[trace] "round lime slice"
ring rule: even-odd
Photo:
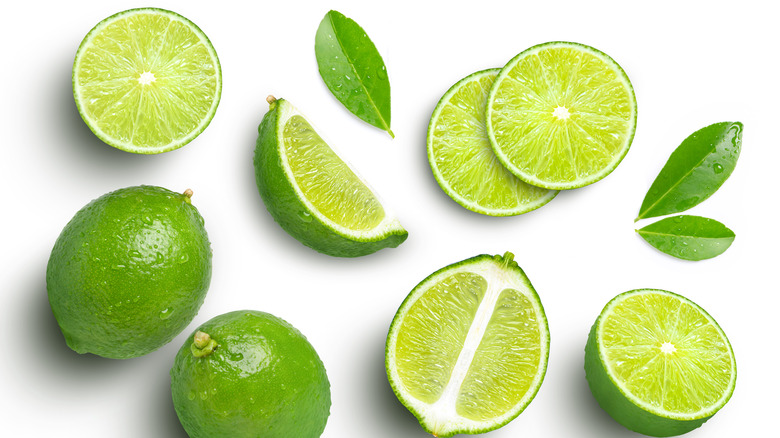
[[[617,421],[633,431],[652,436],[673,436],[688,432],[704,423],[726,404],[733,393],[736,381],[736,362],[731,346],[725,334],[712,317],[698,305],[679,295],[661,290],[642,289],[622,293],[609,302],[593,325],[587,342],[585,358],[585,371],[592,393],[603,409]]]
[[[546,371],[549,348],[549,332],[546,317],[539,297],[511,254],[507,252],[503,257],[482,255],[445,267],[429,276],[414,288],[400,307],[390,327],[386,347],[386,367],[389,381],[397,397],[418,419],[424,429],[438,437],[447,437],[461,433],[482,433],[502,427],[518,416],[533,399],[540,387]]]
[[[303,244],[328,255],[350,257],[366,255],[387,247],[397,247],[406,239],[408,234],[397,219],[385,209],[379,199],[368,186],[331,148],[319,135],[305,117],[289,102],[269,96],[270,109],[260,124],[254,159],[256,182],[261,196],[268,210],[281,227]]]
[[[629,150],[635,131],[637,110],[635,97],[631,83],[622,68],[607,55],[589,46],[567,42],[551,42],[532,47],[516,56],[501,70],[490,92],[487,109],[487,133],[496,156],[510,171],[524,181],[535,186],[558,190],[578,188],[599,181],[614,170]]]
[[[516,177],[499,162],[492,150],[485,129],[485,111],[488,93],[500,69],[491,69],[475,73],[459,81],[446,92],[437,105],[430,120],[427,138],[428,158],[434,176],[444,192],[465,208],[475,212],[493,216],[506,216],[522,214],[538,208],[550,201],[558,192],[531,186]]]
[[[152,8],[139,8],[118,13],[100,22],[86,35],[77,52],[72,73],[74,98],[81,117],[98,138],[115,148],[139,154],[156,154],[180,148],[194,139],[208,126],[216,111],[220,98],[222,83],[220,65],[215,51],[205,34],[193,23],[174,12]]]

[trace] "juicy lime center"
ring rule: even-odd
[[[155,74],[149,71],[144,71],[146,72],[141,73],[137,80],[139,84],[144,85],[149,85],[156,81],[154,80],[156,80]]]
[[[286,121],[283,131],[283,141],[288,165],[297,184],[306,199],[310,201],[317,211],[336,224],[352,230],[371,230],[381,223],[385,216],[383,207],[371,191],[333,151],[302,116],[294,115]]]
[[[213,110],[214,102],[218,97],[219,77],[218,66],[208,44],[195,28],[185,20],[163,12],[139,11],[120,16],[101,26],[80,50],[75,78],[80,110],[91,122],[91,126],[106,135],[110,144],[132,145],[151,149],[164,147],[192,135]]]
[[[396,346],[397,369],[405,389],[416,398],[432,406],[431,410],[445,416],[454,414],[475,421],[485,421],[498,417],[513,408],[525,395],[537,376],[542,358],[540,329],[535,306],[527,296],[512,288],[497,290],[491,287],[484,277],[476,273],[462,272],[445,277],[421,295],[409,309],[400,328]]]
[[[493,100],[491,122],[498,149],[520,174],[552,184],[565,183],[595,177],[621,157],[633,127],[633,99],[618,68],[595,53],[571,47],[553,47],[541,49],[518,60],[498,85]]]
[[[692,414],[717,404],[730,385],[733,369],[732,357],[728,343],[720,331],[699,308],[674,296],[655,294],[638,294],[626,298],[614,306],[603,324],[601,339],[602,347],[609,370],[629,393],[653,408],[676,414]]]

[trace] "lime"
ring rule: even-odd
[[[208,126],[216,111],[220,98],[222,83],[220,65],[215,51],[205,34],[193,23],[174,12],[153,8],[141,8],[120,12],[100,22],[86,36],[79,47],[75,58],[72,75],[74,98],[81,117],[98,138],[116,148],[129,152],[144,154],[156,154],[180,148],[194,139]]]
[[[269,96],[270,109],[260,125],[254,159],[257,186],[267,209],[279,225],[303,244],[323,253],[335,256],[350,257],[366,255],[387,247],[398,247],[407,237],[407,233],[396,218],[388,213],[372,191],[328,145],[317,133],[304,116],[287,101]]]
[[[700,426],[726,404],[734,390],[736,379],[736,361],[729,342],[724,333],[712,317],[698,305],[679,295],[661,290],[641,289],[620,294],[607,304],[591,329],[585,351],[585,371],[592,393],[602,408],[623,426],[640,433],[655,436],[670,436],[682,434]]]
[[[203,303],[211,278],[211,250],[203,219],[191,202],[192,190],[179,194],[159,187],[139,186],[117,190],[92,201],[79,211],[65,227],[54,245],[48,264],[46,280],[50,305],[69,347],[79,353],[91,353],[105,357],[120,359],[144,355],[168,343],[187,326]]]
[[[394,317],[387,339],[385,363],[390,384],[398,398],[418,419],[425,430],[440,438],[460,433],[482,433],[502,427],[520,414],[536,395],[546,372],[549,348],[549,332],[546,317],[538,295],[510,252],[502,256],[480,255],[440,269],[418,284],[407,297]]]
[[[635,95],[628,77],[619,65],[607,55],[589,46],[566,42],[551,42],[529,48],[515,57],[501,70],[490,92],[486,115],[488,137],[499,160],[514,174],[529,184],[557,190],[578,188],[599,181],[614,170],[628,151],[634,136],[637,112]]]
[[[485,129],[485,113],[488,93],[500,69],[491,69],[475,73],[459,81],[446,92],[437,105],[430,120],[427,137],[428,159],[435,178],[443,190],[454,200],[464,207],[475,212],[493,216],[505,216],[522,214],[540,207],[556,196],[558,192],[531,186],[516,177],[499,162],[492,150]]]
[[[315,350],[301,333],[284,320],[263,312],[244,310],[219,315],[200,326],[180,349],[170,372],[173,402],[180,421],[190,438],[315,438],[320,436],[325,428],[331,403],[329,382],[323,365]]]

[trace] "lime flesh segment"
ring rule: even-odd
[[[443,437],[461,433],[481,433],[501,427],[520,414],[538,391],[545,373],[549,346],[549,333],[544,312],[538,297],[522,271],[507,253],[504,257],[478,256],[441,269],[419,284],[409,295],[394,318],[388,337],[386,363],[390,383],[401,402],[417,416],[423,428],[437,436]]]
[[[342,257],[355,257],[369,254],[388,247],[397,247],[409,236],[396,217],[386,209],[364,181],[355,173],[319,135],[308,120],[288,101],[269,97],[270,109],[262,121],[255,150],[254,163],[257,187],[269,212],[282,228],[303,244],[325,254]]]
[[[491,69],[475,73],[461,80],[447,91],[436,107],[430,121],[427,141],[429,161],[434,175],[442,189],[452,198],[467,209],[480,213],[495,216],[504,216],[522,214],[540,207],[551,200],[558,192],[528,185],[508,171],[498,160],[492,150],[485,128],[485,112],[489,91],[500,69]]]
[[[74,61],[73,76],[74,97],[81,116],[93,132],[107,144],[129,152],[148,154],[160,153],[178,148],[191,141],[204,130],[214,116],[221,95],[221,72],[217,55],[208,39],[198,27],[184,17],[169,11],[151,8],[143,8],[121,12],[99,23],[82,41]]]
[[[594,326],[586,350],[586,372],[594,395],[605,410],[624,426],[641,433],[657,436],[668,436],[681,434],[701,425],[725,405],[733,392],[736,380],[736,362],[728,339],[712,317],[690,300],[670,292],[655,290],[636,290],[619,295],[607,305]]]
[[[487,131],[492,146],[499,160],[515,175],[532,185],[558,190],[577,188],[596,182],[612,172],[627,153],[633,139],[636,123],[636,100],[631,83],[622,68],[607,55],[591,47],[575,43],[553,42],[532,47],[512,59],[500,72],[490,92],[487,113]]]
[[[303,194],[314,206],[318,211],[332,221],[346,228],[354,230],[369,230],[380,224],[385,216],[384,209],[371,191],[333,151],[302,116],[294,115],[286,122],[283,133],[285,152],[290,170]]]

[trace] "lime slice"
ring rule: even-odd
[[[387,247],[397,247],[406,239],[407,233],[396,218],[387,212],[378,198],[367,185],[331,148],[317,133],[304,116],[289,102],[269,96],[270,109],[260,125],[254,161],[258,189],[269,212],[286,231],[305,245],[325,254],[346,257],[366,255]]]
[[[215,51],[205,34],[193,23],[174,12],[152,8],[140,8],[117,13],[97,24],[86,36],[78,49],[73,68],[73,88],[76,105],[83,119],[96,136],[109,145],[128,152],[143,154],[155,154],[176,149],[190,142],[206,128],[215,114],[220,98],[222,83],[220,65]]]
[[[464,207],[475,212],[493,216],[505,216],[522,214],[540,207],[556,196],[558,192],[528,185],[509,172],[498,160],[492,150],[485,129],[485,111],[488,93],[500,69],[491,69],[475,73],[463,79],[450,88],[440,100],[434,111],[429,125],[427,139],[428,156],[432,171],[441,188],[454,200]]]
[[[628,77],[618,64],[607,55],[589,46],[566,42],[551,42],[532,47],[516,56],[501,70],[490,92],[486,116],[488,137],[499,160],[514,174],[524,181],[535,186],[558,190],[578,188],[599,181],[614,170],[629,150],[635,131],[637,110],[634,92]]]
[[[546,372],[549,348],[549,332],[546,317],[538,295],[510,252],[502,256],[480,255],[446,267],[432,274],[413,289],[395,315],[389,331],[386,347],[386,367],[389,381],[397,397],[418,419],[425,430],[441,438],[460,433],[482,433],[502,427],[520,414],[536,395]]]
[[[685,433],[701,425],[726,404],[734,390],[736,379],[736,362],[728,339],[713,318],[699,306],[680,295],[660,290],[641,289],[627,292],[617,296],[607,304],[591,329],[586,348],[585,363],[586,376],[594,396],[604,410],[625,427],[643,434],[655,436],[671,436]]]

